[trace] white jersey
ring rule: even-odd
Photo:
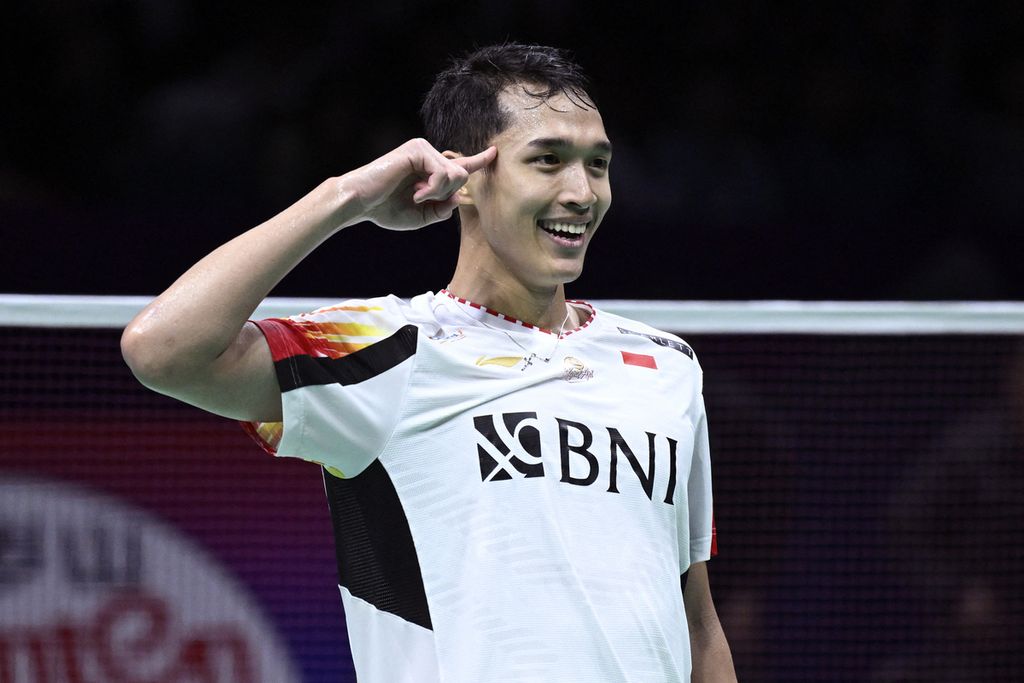
[[[711,479],[701,371],[690,347],[674,336],[578,302],[572,304],[591,316],[583,326],[560,335],[522,323],[442,291],[404,300],[392,297],[347,302],[305,315],[258,322],[271,347],[282,392],[284,423],[254,425],[252,430],[274,452],[322,463],[335,528],[341,589],[355,666],[361,683],[409,683],[689,681],[691,652],[679,579],[691,564],[710,558],[712,541]]]

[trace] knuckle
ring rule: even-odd
[[[413,138],[404,143],[402,147],[409,152],[422,155],[429,147],[429,144],[422,138]]]

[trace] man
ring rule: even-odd
[[[356,669],[362,681],[689,681],[704,681],[735,680],[731,657],[710,596],[705,565],[712,545],[710,473],[700,371],[691,349],[676,337],[565,298],[563,285],[580,276],[586,250],[610,204],[610,143],[580,70],[557,49],[511,44],[478,49],[439,75],[422,109],[431,143],[415,139],[362,168],[327,181],[284,212],[218,248],[193,267],[131,322],[121,342],[127,362],[145,385],[213,412],[252,423],[250,429],[270,451],[322,463],[335,526],[341,588]],[[325,239],[362,220],[395,230],[417,229],[449,217],[457,208],[461,222],[460,253],[448,288],[405,301],[392,297],[349,302],[285,320],[246,321],[277,282]]]

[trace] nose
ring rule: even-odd
[[[563,205],[578,211],[582,211],[588,209],[596,203],[598,198],[592,186],[590,177],[582,164],[573,164],[566,168],[563,174],[563,185],[560,198]]]

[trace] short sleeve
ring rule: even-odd
[[[717,552],[713,517],[711,463],[706,410],[700,385],[698,384],[692,410],[694,437],[687,487],[687,507],[685,520],[680,520],[680,525],[686,524],[687,534],[681,534],[681,540],[685,537],[688,548],[680,547],[681,571],[685,571],[690,564],[709,560]]]
[[[708,438],[708,414],[703,397],[703,374],[698,363],[695,369],[694,380],[691,385],[693,392],[688,413],[693,431],[693,450],[690,454],[689,471],[686,481],[686,505],[685,518],[680,519],[680,544],[679,553],[680,571],[685,571],[692,563],[706,561],[718,554],[713,507],[711,477],[711,445]]]
[[[349,477],[359,474],[379,455],[397,424],[415,359],[418,330],[405,316],[404,302],[394,297],[359,301],[350,301],[302,315],[256,321],[271,350],[282,399],[283,419],[282,423],[243,423],[244,429],[274,455],[297,457],[324,465],[336,476]]]

